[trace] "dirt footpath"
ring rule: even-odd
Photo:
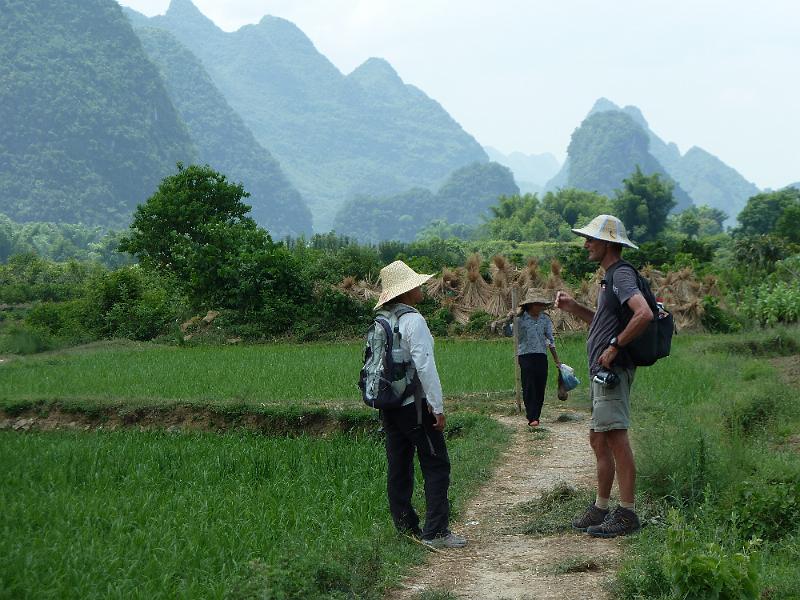
[[[620,540],[600,540],[578,533],[541,537],[517,533],[522,523],[530,519],[514,507],[538,498],[544,493],[563,483],[579,488],[594,488],[594,462],[588,442],[588,418],[585,414],[571,413],[582,420],[561,422],[554,419],[561,413],[546,413],[541,426],[549,431],[542,435],[532,435],[523,416],[498,418],[513,429],[513,437],[509,448],[493,476],[462,512],[460,521],[452,525],[453,530],[468,537],[467,548],[430,553],[427,563],[416,569],[403,583],[403,587],[390,593],[386,600],[412,600],[424,591],[447,591],[459,598],[520,600],[525,599],[600,599],[609,597],[603,583],[611,577],[620,555]],[[562,573],[555,567],[588,558],[595,562],[591,571]]]

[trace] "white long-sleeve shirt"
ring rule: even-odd
[[[422,386],[424,395],[435,414],[443,414],[443,392],[434,357],[434,341],[423,315],[415,312],[403,315],[399,320],[398,328],[401,336],[400,347],[409,352]],[[403,403],[404,406],[414,402],[413,396]]]

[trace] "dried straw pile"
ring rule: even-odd
[[[380,287],[365,280],[358,281],[353,277],[349,276],[344,278],[340,284],[336,288],[351,297],[360,301],[377,301],[380,295]]]
[[[529,288],[537,288],[544,287],[545,280],[541,275],[539,269],[539,262],[535,257],[528,260],[526,268],[522,270],[517,279],[517,284],[520,291],[520,297],[524,297]]]
[[[480,272],[481,258],[479,254],[473,254],[468,259],[465,265],[466,275],[463,285],[461,294],[457,300],[457,304],[466,309],[477,310],[485,310],[489,297],[489,286],[484,280]]]
[[[471,314],[479,309],[502,319],[511,308],[511,289],[516,285],[520,300],[531,287],[544,288],[554,296],[556,291],[563,290],[570,294],[580,303],[592,309],[596,308],[602,272],[599,268],[591,280],[582,283],[576,291],[566,285],[562,277],[562,267],[556,259],[551,262],[549,274],[545,277],[540,271],[539,262],[534,258],[529,260],[526,267],[518,272],[503,255],[494,256],[489,266],[491,283],[486,282],[480,272],[481,256],[473,253],[462,268],[452,269],[444,268],[439,276],[431,278],[425,285],[427,293],[451,311],[456,322],[466,325]],[[642,269],[642,275],[650,281],[654,294],[664,302],[666,308],[672,312],[678,329],[697,329],[701,327],[703,298],[707,295],[721,297],[717,281],[712,275],[699,280],[690,268],[665,274],[648,266]],[[368,281],[357,281],[352,277],[346,277],[336,288],[361,301],[374,301],[380,296],[379,286]],[[587,326],[584,322],[556,308],[550,308],[549,313],[557,331],[585,330]]]
[[[503,256],[499,255],[495,255],[490,266],[490,270],[492,281],[488,288],[487,297],[484,307],[485,312],[498,317],[503,316],[511,309],[510,286],[512,275],[512,266],[508,260]]]
[[[425,283],[425,288],[428,295],[440,301],[450,298],[455,298],[460,295],[461,285],[461,278],[458,270],[452,270],[445,267],[440,275],[433,277]]]

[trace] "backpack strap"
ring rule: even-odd
[[[417,425],[421,427],[423,420],[423,399],[421,382],[415,368],[413,380],[409,385],[413,393],[417,415]],[[410,306],[403,304],[395,304],[385,309],[395,317],[394,333],[399,341],[403,338],[399,330],[399,321],[402,316],[411,313],[419,313],[416,309]]]

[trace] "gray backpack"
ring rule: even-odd
[[[414,394],[419,383],[415,370],[412,365],[410,353],[402,349],[400,343],[399,320],[403,315],[418,311],[408,306],[399,303],[388,310],[379,311],[367,332],[365,345],[363,366],[361,370],[358,385],[361,390],[364,403],[371,407],[381,410],[400,407],[406,400]]]

